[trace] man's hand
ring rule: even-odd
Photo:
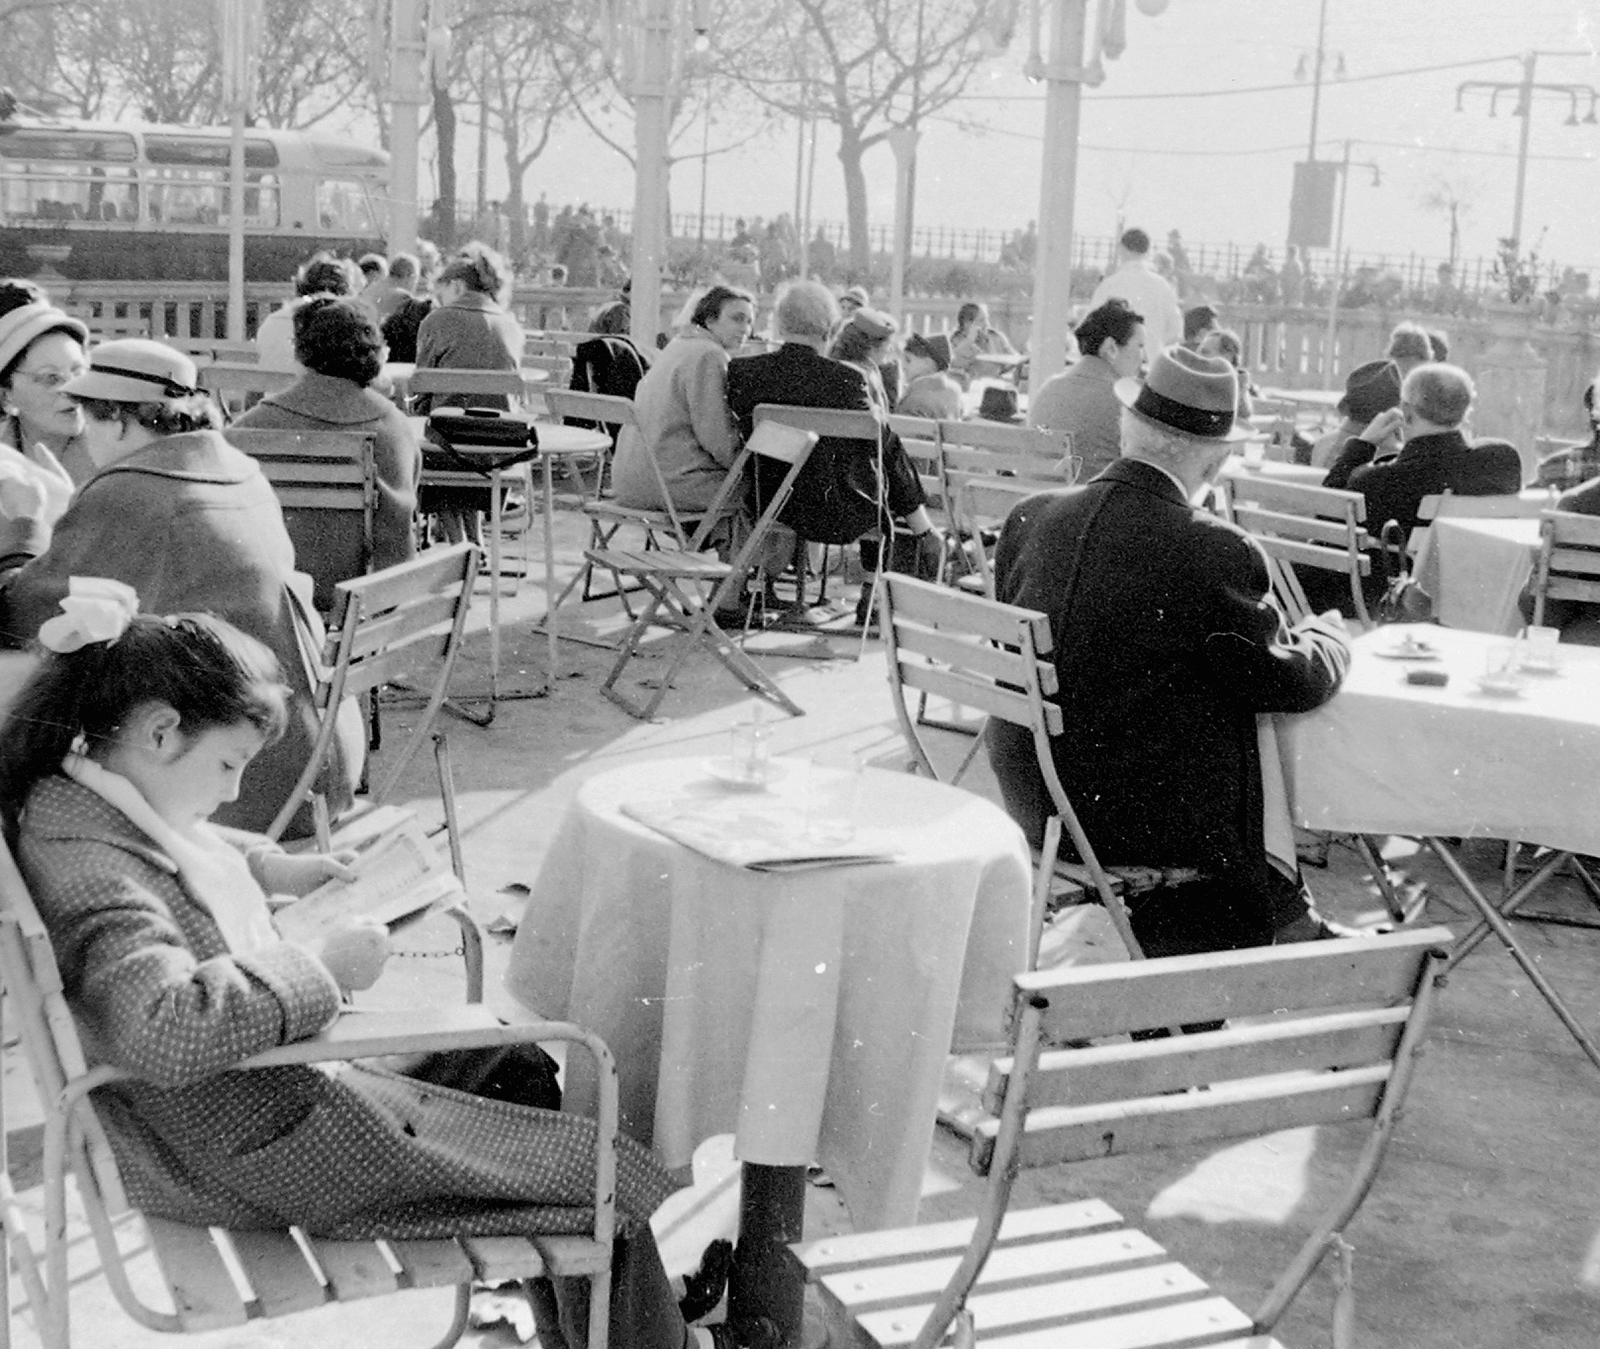
[[[1348,668],[1351,653],[1347,626],[1343,617],[1336,609],[1313,615],[1307,615],[1291,626],[1291,634],[1309,646],[1316,657],[1322,661],[1337,680],[1341,681]]]
[[[350,865],[356,854],[348,850],[335,854],[293,854],[263,851],[257,858],[258,881],[267,893],[304,896],[330,880],[353,881],[356,875]]]
[[[1397,446],[1406,415],[1398,408],[1391,408],[1379,413],[1369,424],[1360,438],[1383,449],[1392,442]]]

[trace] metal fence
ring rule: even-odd
[[[1266,279],[1282,274],[1286,250],[1269,244],[1180,240],[1181,255],[1158,239],[1154,250],[1199,282],[1242,282],[1255,277],[1262,283],[1250,298],[1266,303],[1282,298]],[[913,227],[911,254],[916,259],[1031,269],[1036,243],[1030,228],[1005,230],[926,224]],[[1311,286],[1335,273],[1349,280],[1365,267],[1386,284],[1414,295],[1436,286],[1445,257],[1426,253],[1346,249],[1335,268],[1326,250],[1316,250],[1305,269]],[[671,237],[681,245],[703,244],[715,249],[729,248],[743,231],[758,251],[769,222],[763,217],[682,212],[670,216]],[[1588,281],[1600,282],[1600,265],[1548,259],[1540,261],[1537,290],[1550,291],[1573,287],[1575,293],[1588,293]],[[1113,236],[1077,235],[1073,242],[1073,268],[1085,271],[1106,271],[1115,265],[1117,250]],[[1498,289],[1493,257],[1457,258],[1453,270],[1453,286],[1471,296]],[[810,223],[808,246],[821,239],[840,258],[848,251],[848,228],[844,221],[822,220]],[[618,239],[631,233],[631,208],[590,207],[597,221],[609,218],[611,233]],[[869,225],[869,243],[875,256],[892,252],[892,227],[884,221]],[[467,227],[478,218],[474,202],[457,202],[457,218]],[[524,235],[538,247],[541,231],[530,206]],[[558,213],[552,210],[545,221],[545,238]],[[790,252],[797,241],[785,216]]]

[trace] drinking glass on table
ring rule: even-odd
[[[1523,630],[1521,655],[1519,663],[1520,668],[1546,672],[1556,670],[1558,662],[1558,646],[1560,631],[1555,627],[1530,625]]]
[[[855,837],[865,766],[861,755],[852,755],[840,766],[828,766],[819,755],[808,762],[804,804],[804,834],[820,843],[835,844],[848,842]]]

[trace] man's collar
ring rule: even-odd
[[[1163,466],[1148,460],[1123,454],[1102,472],[1168,496],[1165,485],[1170,484],[1174,495],[1185,504],[1191,504],[1188,491],[1180,478]]]

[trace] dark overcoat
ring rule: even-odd
[[[1102,863],[1189,867],[1263,895],[1267,884],[1257,713],[1310,711],[1334,694],[1339,674],[1318,656],[1314,638],[1289,632],[1277,607],[1269,601],[1266,558],[1244,531],[1188,504],[1176,480],[1149,464],[1122,458],[1085,485],[1031,497],[1014,508],[1002,531],[996,557],[996,591],[1000,601],[1042,611],[1050,620],[1066,732],[1055,742],[1053,763]],[[1030,780],[1006,782],[1007,796],[1046,793],[1036,767]],[[1024,757],[997,726],[1011,776],[1019,760],[1033,766],[1031,746]]]

